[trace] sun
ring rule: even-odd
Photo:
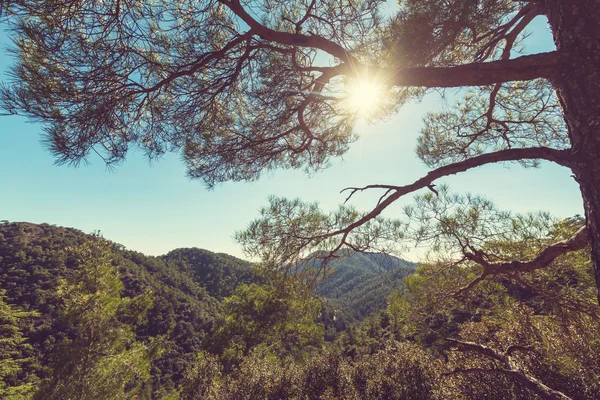
[[[350,87],[347,93],[347,105],[350,111],[362,117],[368,117],[375,113],[382,100],[384,94],[381,85],[376,82],[370,81],[358,81]]]

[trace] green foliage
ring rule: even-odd
[[[403,291],[390,296],[388,310],[392,326],[397,335],[411,340],[445,358],[448,372],[444,380],[447,389],[473,399],[493,394],[493,398],[527,398],[535,396],[535,390],[526,384],[525,376],[574,398],[593,399],[599,388],[597,378],[599,361],[596,357],[600,340],[599,310],[595,297],[595,286],[588,249],[584,249],[564,255],[545,268],[486,279],[466,292],[456,292],[481,273],[476,265],[450,269],[444,261],[420,266],[415,274],[406,278]],[[548,243],[570,237],[582,225],[579,219],[561,221],[545,232],[547,237],[527,234],[547,223],[543,220],[519,226],[519,219],[514,222],[512,231],[505,231],[507,235],[525,236],[524,239],[512,241],[499,238],[486,244],[485,251],[498,257],[519,258],[535,254]],[[506,354],[511,365],[518,365],[520,373],[506,373],[507,364],[487,354],[454,346],[445,338],[456,338],[487,346],[500,354]]]
[[[252,400],[257,399],[291,399],[298,398],[303,394],[299,385],[302,372],[301,367],[290,358],[277,356],[266,345],[262,344],[252,349],[247,357],[243,358],[237,370],[226,379],[223,390],[215,400],[220,399]]]
[[[517,8],[510,1],[500,0],[485,0],[478,2],[455,0],[443,3],[435,0],[424,0],[420,1],[400,0],[398,13],[387,28],[389,33],[384,38],[384,44],[383,48],[388,65],[405,66],[459,64],[465,61],[471,61],[473,55],[483,43],[478,44],[473,42],[477,33],[486,31],[508,17]]]
[[[126,287],[125,293],[129,296],[136,296],[151,290],[153,292],[154,304],[147,314],[148,322],[145,326],[136,326],[138,341],[165,334],[167,342],[166,348],[161,357],[152,363],[152,395],[156,398],[161,398],[174,391],[177,385],[182,381],[185,370],[194,359],[195,354],[203,348],[203,343],[212,332],[216,321],[220,316],[222,308],[218,300],[209,295],[200,282],[181,269],[181,264],[177,263],[173,264],[161,258],[149,257],[137,252],[124,252],[121,267],[121,275]]]
[[[441,361],[435,361],[423,350],[414,344],[395,342],[387,342],[383,349],[372,355],[364,355],[357,359],[353,372],[355,384],[361,399],[430,399],[436,397]]]
[[[264,345],[257,346],[246,356],[242,359],[238,369],[223,377],[216,359],[202,355],[199,361],[199,367],[193,369],[190,374],[196,378],[185,383],[189,385],[183,388],[184,399],[202,398],[208,400],[299,399],[341,399],[345,400],[374,399],[440,399],[439,394],[439,362],[433,362],[425,352],[408,343],[386,342],[379,351],[372,355],[362,357],[354,361],[344,356],[338,349],[331,347],[305,362],[277,356]],[[188,395],[195,390],[195,394]]]
[[[225,322],[215,333],[213,340],[217,351],[222,351],[223,359],[235,364],[252,349],[260,344],[266,345],[276,354],[282,356],[287,354],[301,359],[312,348],[319,348],[323,341],[324,328],[316,324],[315,320],[320,314],[320,302],[303,289],[300,282],[294,277],[282,276],[268,284],[243,284],[238,287],[232,296],[224,300]]]
[[[236,232],[236,240],[242,245],[245,253],[260,256],[265,266],[276,268],[282,265],[286,265],[303,267],[307,262],[315,262],[314,266],[320,271],[320,261],[341,248],[337,235],[343,235],[343,229],[362,220],[369,212],[359,212],[356,208],[345,205],[339,206],[336,211],[328,213],[323,212],[317,203],[306,203],[299,199],[291,200],[270,196],[269,205],[261,209],[259,218],[250,223],[246,231]],[[360,229],[353,230],[344,236],[345,251],[349,248],[360,251],[387,254],[392,254],[402,247],[402,241],[405,237],[406,225],[400,221],[387,219],[379,216],[361,224]],[[336,235],[329,234],[336,231]]]
[[[188,400],[195,400],[214,399],[218,394],[220,388],[219,383],[222,373],[222,369],[217,356],[211,355],[205,352],[199,352],[193,363],[187,370],[182,385],[181,399]]]
[[[2,107],[10,113],[28,112],[47,123],[47,143],[60,162],[79,163],[94,149],[111,165],[125,158],[130,146],[140,147],[151,159],[173,150],[182,152],[190,176],[203,178],[209,187],[226,180],[255,180],[264,172],[278,167],[317,170],[325,166],[330,157],[343,154],[353,139],[352,124],[355,118],[344,103],[314,97],[305,89],[314,84],[313,71],[296,68],[296,63],[308,66],[318,49],[300,49],[291,64],[288,54],[271,51],[268,46],[246,46],[260,38],[246,32],[246,23],[232,12],[233,4],[211,1],[200,4],[185,1],[174,8],[169,0],[120,3],[117,9],[106,4],[85,5],[74,1],[64,8],[69,12],[58,12],[52,2],[32,2],[28,0],[3,1],[20,57],[14,69],[15,86],[2,88]],[[357,23],[354,28],[340,32],[345,39],[358,44],[367,38],[360,32],[380,25],[379,7],[384,0],[370,0],[347,7],[309,7],[303,2],[256,2],[251,8],[268,26],[290,32],[297,29],[289,18],[300,18],[304,12],[319,14],[304,21],[306,32]]]
[[[214,1],[173,3],[167,0],[124,2],[65,2],[13,0],[2,3],[18,56],[11,85],[0,89],[0,104],[9,113],[21,113],[46,123],[46,140],[59,162],[77,163],[96,151],[109,165],[122,161],[133,144],[155,159],[167,151],[181,152],[190,176],[202,179],[210,187],[227,180],[253,180],[274,168],[303,168],[312,173],[348,149],[356,116],[348,109],[349,85],[371,69],[378,72],[389,98],[380,115],[390,114],[405,100],[422,94],[424,89],[395,90],[387,86],[475,87],[452,110],[429,114],[416,150],[429,167],[445,166],[411,185],[350,188],[349,198],[366,189],[384,189],[377,205],[365,213],[346,205],[328,214],[314,204],[275,198],[238,238],[248,252],[263,257],[269,269],[296,268],[308,256],[318,259],[336,256],[340,249],[387,252],[402,248],[407,237],[432,248],[431,258],[406,280],[401,293],[391,295],[387,312],[372,317],[340,338],[341,350],[331,348],[307,361],[306,346],[321,347],[322,328],[315,323],[320,304],[283,279],[271,285],[253,283],[254,277],[220,257],[186,249],[156,260],[112,246],[108,251],[118,259],[119,272],[97,269],[81,277],[88,264],[65,250],[88,239],[72,231],[61,232],[58,240],[48,240],[49,227],[22,225],[2,227],[0,278],[6,293],[7,344],[10,356],[3,363],[12,388],[22,384],[24,339],[28,337],[40,363],[38,374],[50,396],[74,392],[171,396],[188,368],[186,385],[198,384],[198,390],[183,388],[189,396],[349,398],[518,398],[542,396],[549,387],[577,398],[592,398],[600,389],[598,318],[588,249],[566,243],[581,221],[556,222],[546,214],[516,215],[499,211],[483,197],[451,195],[446,187],[433,188],[434,179],[492,162],[516,161],[535,166],[539,157],[571,167],[583,190],[591,235],[597,235],[593,196],[595,151],[585,127],[593,126],[597,114],[579,93],[584,79],[565,79],[571,72],[582,77],[596,68],[593,57],[582,59],[579,52],[595,43],[591,35],[579,42],[570,40],[579,26],[577,17],[594,8],[582,2],[486,0],[403,0],[390,20],[383,21],[379,11],[386,1],[328,2],[274,0],[265,2]],[[548,15],[558,47],[573,63],[557,62],[557,52],[511,61],[528,24],[539,15]],[[382,301],[371,296],[376,279],[367,283],[350,269],[343,284],[326,290],[358,319]],[[432,191],[405,209],[406,221],[385,219],[381,212],[403,195],[427,187]],[[170,347],[150,366],[145,345],[163,334]],[[211,343],[224,361],[226,377],[214,357],[200,357],[196,371],[189,367],[204,343]],[[40,312],[39,323],[20,327],[13,308]],[[555,242],[569,254],[536,259]],[[69,386],[56,377],[66,375],[80,378]],[[322,55],[330,56],[331,66],[321,67]],[[226,316],[210,340],[220,313]],[[154,381],[147,387],[137,384],[148,380],[150,370]],[[143,293],[153,292],[153,305]],[[125,363],[135,367],[123,373]],[[560,86],[560,103],[554,90]],[[67,358],[66,345],[74,349]]]
[[[5,290],[0,290],[0,398],[14,399],[29,398],[35,389],[36,377],[26,370],[31,370],[30,364],[35,360],[31,356],[33,348],[27,341],[22,332],[20,327],[23,321],[40,315],[34,312],[23,312],[5,302]]]
[[[408,270],[399,264],[379,270],[371,257],[350,256],[356,262],[338,263],[335,273],[316,290],[326,290],[330,299],[320,299],[303,284],[303,276],[281,275],[269,268],[244,269],[244,264],[198,249],[182,249],[160,259],[126,251],[100,238],[46,225],[4,224],[0,228],[0,279],[7,293],[0,300],[0,346],[4,346],[0,363],[5,397],[28,398],[37,390],[36,398],[77,398],[246,399],[472,399],[537,398],[539,384],[577,399],[594,399],[600,388],[597,378],[600,374],[600,328],[589,252],[587,248],[560,256],[545,268],[486,277],[467,291],[459,290],[481,275],[478,263],[465,263],[461,268],[449,267],[446,257],[433,258],[395,286]],[[548,244],[567,239],[582,226],[579,217],[554,223],[545,215],[513,216],[496,212],[490,203],[478,198],[432,198],[423,198],[423,240],[433,240],[441,252],[457,248],[457,239],[488,235],[480,249],[495,260],[532,258]],[[369,301],[394,287],[399,288],[388,297],[387,308],[351,326],[335,325],[342,308],[335,309],[336,301],[376,308]],[[450,203],[454,212],[436,223],[425,223]],[[237,281],[236,289],[221,302],[210,294],[228,293]],[[326,327],[333,343],[322,344]],[[450,338],[473,344],[468,348],[446,339]],[[438,240],[426,233],[438,232]],[[472,350],[482,345],[486,351]]]
[[[109,244],[97,239],[76,248],[66,249],[69,254],[80,267],[61,282],[57,292],[64,304],[60,314],[61,323],[70,326],[73,331],[72,337],[64,340],[58,346],[52,375],[42,383],[36,397],[38,399],[65,399],[69,398],[102,399],[135,396],[144,382],[150,378],[150,361],[159,355],[159,346],[157,341],[150,343],[137,342],[131,326],[146,323],[146,312],[152,305],[151,294],[145,294],[132,298],[122,298],[120,294],[124,287],[112,256]],[[134,323],[130,326],[120,321],[121,316]]]
[[[214,329],[216,321],[221,318],[222,307],[219,301],[206,292],[210,284],[198,280],[187,271],[195,269],[182,261],[145,256],[140,253],[125,250],[111,243],[107,250],[124,286],[120,290],[122,298],[136,298],[118,311],[118,320],[127,325],[135,334],[135,340],[146,345],[157,337],[161,337],[162,356],[151,361],[151,380],[142,387],[141,398],[161,398],[171,395],[182,380],[185,371]],[[27,374],[20,374],[11,385],[24,384],[51,376],[59,354],[67,343],[73,340],[77,329],[72,325],[75,321],[64,318],[66,286],[59,295],[60,282],[73,282],[81,267],[81,259],[67,249],[79,248],[94,238],[74,229],[56,227],[45,224],[11,223],[0,223],[0,287],[6,289],[6,301],[27,312],[34,311],[39,313],[38,317],[32,318],[33,322],[21,325],[22,335],[32,347],[30,355],[33,361],[26,364]],[[237,270],[241,275],[244,263],[232,257],[215,255],[219,265],[205,264],[204,268],[224,277],[231,271]],[[151,294],[153,302],[149,308],[147,303],[140,300]],[[234,266],[227,266],[226,260],[237,261]],[[229,282],[220,290],[227,294]],[[140,319],[147,319],[147,324],[139,324]],[[206,259],[210,259],[210,252],[204,252]],[[248,268],[247,277],[253,273]],[[105,306],[114,307],[110,301]]]
[[[428,113],[416,150],[417,154],[428,166],[436,167],[502,149],[537,146],[564,149],[571,145],[567,135],[561,108],[553,87],[544,78],[532,81],[507,83],[497,86],[486,86],[470,89],[464,99],[458,102],[448,110]],[[493,117],[484,117],[490,105],[491,92],[496,92],[496,97]],[[523,160],[519,162],[526,166],[539,166],[539,160]],[[510,139],[506,136],[510,131]],[[461,135],[455,134],[462,131]]]
[[[336,348],[329,348],[324,353],[317,356],[308,364],[304,367],[304,377],[301,388],[304,395],[309,398],[326,399],[358,399],[358,394],[353,386],[352,375],[352,367],[346,358]]]
[[[342,325],[359,321],[385,308],[387,298],[393,290],[397,290],[402,286],[403,278],[413,272],[414,264],[395,257],[376,254],[363,254],[352,252],[331,262],[327,267],[330,272],[324,279],[315,286],[315,292],[324,297],[326,302],[335,310],[335,315]]]
[[[355,137],[352,129],[357,118],[347,98],[357,80],[380,80],[382,103],[372,119],[387,117],[410,98],[422,96],[427,86],[473,86],[469,72],[452,79],[442,73],[443,81],[422,79],[420,74],[395,74],[402,67],[447,67],[498,59],[517,50],[531,16],[550,12],[544,8],[507,0],[402,0],[392,12],[384,0],[367,0],[342,3],[330,0],[317,7],[311,1],[227,2],[184,2],[173,8],[168,0],[120,4],[116,9],[104,3],[85,4],[69,0],[66,12],[57,12],[52,1],[12,0],[1,3],[18,55],[11,84],[2,89],[0,99],[6,112],[23,114],[47,124],[47,143],[60,162],[78,163],[96,150],[109,165],[123,160],[131,147],[141,148],[152,159],[169,151],[182,152],[190,177],[203,179],[210,187],[227,180],[254,180],[274,168],[303,168],[312,172],[326,166],[330,158],[344,154]],[[419,153],[430,165],[468,157],[485,150],[564,144],[567,138],[553,87],[544,80],[522,83],[495,71],[494,77],[483,73],[484,81],[455,111],[433,115],[420,143]],[[537,63],[531,62],[523,79],[542,76]],[[330,59],[331,66],[323,68],[319,54]]]
[[[250,263],[229,255],[221,253],[217,254],[209,251],[196,248],[182,248],[171,251],[161,258],[165,260],[172,266],[176,266],[181,270],[189,274],[197,282],[212,296],[220,300],[226,297],[231,296],[238,285],[242,283],[252,283],[255,279]]]

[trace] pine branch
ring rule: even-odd
[[[262,39],[285,45],[318,49],[323,51],[344,62],[336,67],[341,73],[351,76],[360,74],[364,71],[393,86],[454,87],[489,85],[504,82],[530,80],[538,78],[552,78],[560,62],[560,57],[557,51],[525,56],[514,59],[506,59],[482,63],[473,63],[448,67],[420,67],[395,69],[391,68],[383,68],[362,64],[355,58],[342,46],[321,36],[277,31],[267,27],[256,20],[245,10],[238,0],[220,0],[226,6],[250,27],[253,32]],[[517,32],[522,30],[525,26],[518,26]],[[529,16],[523,20],[529,24]]]
[[[551,245],[540,251],[536,257],[529,261],[493,262],[487,261],[482,254],[472,253],[464,253],[467,258],[481,265],[484,269],[484,274],[489,275],[502,274],[518,272],[528,272],[544,268],[551,264],[555,259],[567,253],[585,248],[589,243],[589,236],[587,227],[584,226],[569,238]]]
[[[533,147],[531,148],[508,149],[481,155],[462,161],[443,166],[431,171],[421,178],[411,184],[402,186],[384,185],[369,185],[362,187],[349,187],[342,191],[350,190],[352,194],[345,200],[348,201],[352,195],[358,192],[370,189],[392,189],[394,192],[384,199],[369,213],[345,228],[331,232],[321,237],[330,237],[342,234],[347,233],[373,219],[379,215],[390,205],[403,196],[429,186],[436,180],[443,177],[466,171],[473,168],[492,163],[508,161],[513,161],[525,159],[543,159],[555,162],[561,165],[567,165],[569,150],[559,150],[543,147]]]

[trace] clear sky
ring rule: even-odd
[[[232,238],[234,232],[245,228],[250,221],[257,217],[259,208],[267,203],[269,194],[319,202],[325,210],[332,210],[346,197],[338,192],[345,187],[373,183],[406,184],[426,173],[427,169],[415,155],[416,141],[425,113],[441,106],[438,97],[430,96],[419,104],[409,104],[386,122],[374,126],[362,125],[356,128],[360,138],[343,158],[334,160],[331,168],[311,178],[300,171],[278,171],[253,183],[226,183],[208,192],[201,182],[187,179],[179,154],[168,154],[160,161],[149,164],[140,153],[130,153],[126,162],[114,172],[107,171],[101,160],[90,158],[91,165],[75,168],[53,165],[53,158],[41,143],[41,125],[28,123],[21,117],[0,117],[0,220],[46,223],[77,228],[85,232],[100,230],[106,238],[147,254],[158,255],[179,247],[198,247],[243,257],[242,251]],[[545,210],[557,217],[566,217],[583,213],[578,187],[567,169],[544,162],[539,169],[524,169],[515,164],[508,167],[500,165],[485,166],[441,181],[449,184],[454,191],[483,194],[495,201],[500,208],[520,212]],[[543,19],[537,19],[530,39],[530,52],[551,50],[551,43]],[[12,62],[5,50],[8,44],[6,33],[0,32],[0,67],[3,81]],[[374,204],[375,193],[357,196],[352,204],[364,209]],[[384,215],[392,217],[399,214],[402,204],[410,203],[408,199],[390,208]]]

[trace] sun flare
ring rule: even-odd
[[[376,110],[382,99],[383,93],[381,86],[375,82],[367,81],[359,81],[351,87],[348,92],[347,103],[350,111],[363,117],[367,117],[373,114]]]

